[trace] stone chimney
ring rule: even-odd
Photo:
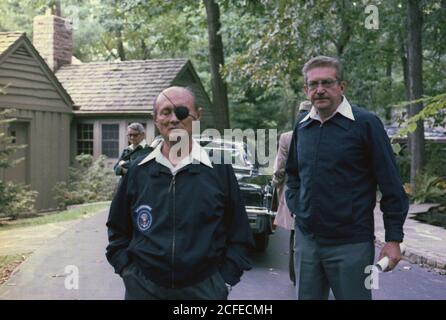
[[[72,58],[73,47],[72,26],[71,22],[60,17],[60,11],[56,9],[54,10],[56,15],[54,15],[51,9],[47,9],[45,15],[35,17],[33,25],[33,43],[35,47],[54,73],[63,65],[71,64]]]

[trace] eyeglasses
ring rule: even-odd
[[[133,134],[131,133],[126,135],[129,137],[136,137],[140,135],[142,133],[137,133]]]
[[[323,80],[315,81],[311,81],[307,83],[307,87],[311,90],[315,90],[316,89],[321,85],[324,89],[328,89],[333,87],[339,80],[325,79]]]

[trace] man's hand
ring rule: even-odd
[[[122,160],[120,161],[119,161],[118,165],[121,166],[127,162],[123,160]]]
[[[273,186],[277,187],[277,185],[279,185],[283,183],[285,179],[285,169],[281,169],[275,172],[274,172],[272,180],[273,184]]]
[[[389,263],[388,267],[384,272],[390,271],[391,270],[395,268],[398,263],[401,259],[402,255],[401,256],[400,243],[398,242],[387,242],[382,249],[379,256],[378,260],[380,260],[384,257],[387,256],[389,259]]]

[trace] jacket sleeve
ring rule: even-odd
[[[297,139],[297,135],[298,125],[296,125],[295,129],[294,129],[290,145],[288,157],[286,164],[285,171],[288,177],[286,184],[288,188],[285,195],[286,202],[289,209],[291,213],[295,215],[297,212],[297,204],[299,196],[300,184],[300,179],[298,169]]]
[[[288,146],[286,137],[285,133],[280,136],[279,142],[279,146],[277,155],[275,160],[274,169],[272,180],[274,186],[276,187],[280,187],[285,181],[285,166],[288,155]]]
[[[371,155],[372,165],[375,177],[380,191],[382,195],[380,203],[380,208],[383,213],[383,217],[385,230],[385,241],[396,241],[401,242],[403,239],[403,226],[408,212],[409,204],[408,199],[403,187],[393,151],[390,142],[383,125],[378,117],[374,116],[368,124],[368,141],[369,151]]]
[[[106,249],[106,256],[108,261],[114,268],[116,273],[121,274],[122,270],[130,263],[127,252],[127,248],[131,240],[133,229],[131,219],[131,213],[129,197],[127,192],[127,188],[129,176],[125,175],[121,180],[117,192],[112,201],[108,218],[106,225],[108,229],[108,237],[109,243]]]
[[[122,152],[120,157],[117,162],[114,166],[114,169],[115,175],[119,176],[124,175],[123,170],[122,172],[122,168],[119,164],[120,161],[123,160],[124,157],[126,152],[124,148],[124,151]]]
[[[228,195],[224,212],[224,220],[226,231],[226,255],[220,270],[222,276],[226,283],[233,285],[239,282],[244,270],[251,270],[251,262],[249,258],[249,254],[254,247],[253,237],[246,212],[245,207],[241,198],[239,186],[235,176],[235,174],[231,165],[224,165],[227,169]]]

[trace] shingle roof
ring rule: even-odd
[[[88,63],[76,65],[66,65],[56,72],[56,75],[81,111],[94,112],[107,112],[138,111],[151,112],[153,101],[158,93],[170,85],[187,62],[187,59],[167,59],[165,60],[145,60],[116,62],[112,63],[106,62]]]
[[[0,32],[0,55],[2,54],[25,33],[21,32]]]

